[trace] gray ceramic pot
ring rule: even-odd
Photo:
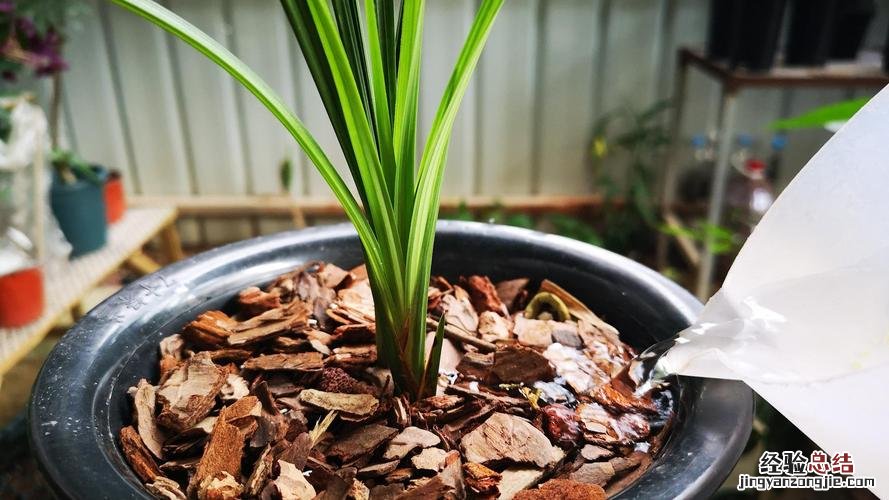
[[[126,390],[141,378],[157,378],[158,340],[178,330],[202,311],[226,306],[243,287],[261,285],[309,260],[321,259],[346,267],[362,262],[362,254],[356,234],[347,224],[277,234],[228,245],[179,262],[129,285],[87,314],[58,344],[46,362],[35,385],[31,401],[29,429],[33,451],[48,481],[62,498],[95,499],[149,498],[125,461],[116,439],[119,429],[131,420]],[[439,223],[433,272],[450,277],[479,273],[498,279],[521,277],[553,280],[577,296],[621,331],[623,339],[639,349],[670,336],[690,323],[701,306],[691,295],[655,272],[623,257],[570,239],[510,227],[466,222]],[[678,389],[678,417],[670,437],[650,468],[639,480],[619,494],[619,498],[706,498],[718,488],[740,456],[751,429],[753,408],[752,392],[740,382],[683,378]]]

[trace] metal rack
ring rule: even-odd
[[[720,96],[716,130],[717,138],[717,154],[707,213],[707,222],[711,225],[718,225],[721,220],[730,164],[731,145],[734,132],[738,93],[745,88],[806,88],[878,88],[889,84],[889,76],[877,67],[853,64],[813,68],[777,67],[768,72],[758,73],[732,68],[721,62],[707,58],[701,51],[688,48],[679,48],[674,93],[674,109],[671,126],[672,136],[664,171],[660,204],[661,214],[666,224],[671,227],[682,227],[684,223],[674,210],[679,147],[688,73],[693,67],[718,83]],[[695,295],[704,300],[709,297],[714,273],[714,255],[706,241],[702,246],[678,234],[674,236],[682,253],[697,272]],[[670,236],[663,234],[660,238],[658,249],[658,263],[661,268],[665,267]]]

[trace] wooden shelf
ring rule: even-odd
[[[857,87],[882,87],[889,84],[889,76],[879,66],[856,63],[841,63],[831,64],[821,67],[795,67],[777,66],[767,72],[753,72],[738,68],[730,68],[725,62],[709,59],[699,50],[688,48],[681,48],[679,54],[680,66],[693,66],[698,68],[720,82],[730,93],[745,87],[840,87],[848,88]]]
[[[23,327],[12,329],[0,328],[0,377],[19,361],[45,337],[64,314],[77,306],[85,294],[132,257],[141,255],[142,246],[161,232],[171,228],[177,217],[177,210],[171,207],[163,208],[137,208],[128,210],[122,219],[109,228],[108,241],[105,247],[97,251],[81,256],[61,265],[56,265],[44,270],[45,308],[40,318]]]

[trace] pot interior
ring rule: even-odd
[[[143,378],[157,380],[158,344],[163,337],[177,332],[200,313],[213,308],[228,309],[239,290],[252,285],[264,285],[280,274],[311,260],[323,260],[346,268],[363,262],[357,238],[347,226],[288,233],[242,242],[198,255],[136,282],[94,309],[61,341],[44,366],[32,397],[31,426],[36,457],[52,483],[63,496],[82,498],[83,487],[71,474],[76,465],[64,462],[75,451],[84,458],[79,482],[99,484],[114,498],[147,496],[119,450],[116,438],[121,427],[131,422],[127,389]],[[512,278],[550,279],[565,288],[620,331],[622,340],[639,350],[684,328],[700,306],[689,294],[643,266],[605,251],[567,240],[527,231],[473,223],[446,223],[439,227],[433,272],[453,280],[462,275],[483,274],[495,281]],[[683,379],[675,391],[677,415],[669,439],[647,473],[619,496],[635,497],[676,496],[693,489],[717,487],[739,456],[752,422],[752,399],[749,389],[735,382]],[[71,421],[70,427],[43,434],[49,421]]]

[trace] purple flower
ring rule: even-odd
[[[15,17],[12,23],[11,31],[6,40],[0,43],[0,54],[9,60],[31,68],[37,76],[50,76],[66,70],[68,66],[62,55],[62,51],[64,40],[59,32],[51,26],[43,33],[39,32],[34,24],[30,19],[23,17]],[[5,6],[15,5],[9,1],[0,1],[0,13]],[[9,75],[3,74],[4,79],[8,79]]]

